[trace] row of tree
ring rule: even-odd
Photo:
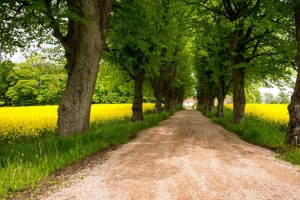
[[[296,65],[300,65],[300,43],[298,47],[298,55],[295,41],[300,41],[300,34],[298,30],[300,15],[300,7],[296,0],[290,1],[268,0],[270,1],[226,0],[199,1],[191,0],[130,0],[126,1],[118,0],[94,0],[90,1],[80,0],[43,0],[39,1],[23,0],[8,0],[3,2],[0,8],[1,18],[1,49],[5,52],[12,52],[17,47],[27,47],[32,40],[38,43],[59,43],[65,52],[67,77],[66,86],[61,98],[58,113],[58,135],[65,135],[78,131],[84,131],[89,127],[90,107],[95,94],[101,99],[101,86],[94,92],[97,81],[100,59],[102,64],[109,63],[108,67],[122,75],[112,78],[122,80],[122,84],[132,82],[133,90],[133,121],[142,120],[142,105],[144,93],[143,88],[146,79],[152,89],[156,104],[156,112],[160,113],[162,98],[167,111],[177,103],[181,103],[185,94],[195,78],[198,103],[208,110],[212,110],[215,97],[218,101],[217,117],[222,117],[224,99],[230,91],[233,97],[233,124],[243,123],[246,100],[245,88],[253,86],[259,82],[266,84],[270,82],[280,85],[286,83],[290,78]],[[300,99],[300,87],[296,87],[300,82],[297,78],[295,89],[289,109],[291,119],[287,136],[287,143],[293,143],[300,127],[299,113]],[[99,75],[100,81],[104,75]]]
[[[46,105],[58,104],[64,90],[66,82],[66,77],[67,75],[64,70],[61,66],[45,62],[44,63],[40,55],[29,59],[25,62],[16,65],[10,61],[6,61],[1,63],[0,72],[0,76],[1,80],[0,85],[0,101],[2,102],[2,106],[9,106],[14,105],[18,106],[31,105],[35,105],[39,104],[43,105],[48,104]]]
[[[63,135],[78,131],[87,130],[89,123],[90,105],[92,101],[97,103],[104,102],[114,102],[118,98],[117,102],[127,102],[133,95],[133,112],[132,121],[143,120],[142,107],[145,97],[143,88],[152,88],[156,103],[156,112],[160,114],[162,101],[164,101],[164,109],[167,111],[178,103],[182,104],[185,94],[192,91],[193,81],[191,69],[191,53],[188,48],[190,38],[188,37],[191,21],[189,17],[192,12],[190,8],[182,2],[174,0],[165,0],[161,1],[116,1],[112,10],[112,1],[94,1],[95,5],[87,4],[84,0],[82,3],[57,1],[11,1],[4,3],[1,11],[3,15],[2,21],[3,25],[2,35],[6,39],[2,46],[3,50],[11,50],[14,46],[8,42],[19,42],[18,46],[26,46],[29,42],[18,41],[20,40],[28,41],[30,38],[38,35],[37,40],[50,42],[51,38],[46,33],[45,28],[52,29],[54,35],[65,50],[66,61],[67,81],[61,98],[58,113],[58,135]],[[40,96],[45,91],[41,91],[42,81],[38,80],[32,81],[32,79],[43,78],[42,72],[38,72],[41,77],[36,76],[28,77],[27,82],[31,84],[30,92],[26,97],[16,98],[11,101],[16,104],[26,104],[25,98],[32,97],[30,104],[35,100],[41,103],[46,103]],[[111,68],[106,70],[115,72],[108,75],[98,72],[100,58],[104,49],[104,43],[106,36],[106,51],[101,63],[102,68]],[[109,87],[113,84],[107,84],[103,82],[108,76],[111,82],[119,83],[119,86]],[[21,33],[11,25],[16,25],[23,20],[26,24],[20,26]],[[108,20],[112,12],[111,24],[108,28]],[[128,90],[125,85],[131,85],[134,89]],[[22,97],[22,91],[15,94]],[[30,35],[22,35],[23,30]],[[10,82],[12,90],[16,90]],[[9,90],[4,95],[9,96]],[[154,99],[150,97],[146,100]]]
[[[258,83],[263,84],[273,83],[279,86],[290,85],[295,69],[299,63],[299,52],[297,56],[296,41],[300,40],[295,35],[295,26],[297,28],[297,12],[299,12],[299,3],[296,1],[279,1],[273,0],[267,1],[225,0],[203,1],[184,1],[190,5],[195,7],[198,12],[195,21],[196,26],[195,31],[194,45],[195,53],[195,66],[197,82],[197,96],[199,104],[209,111],[213,109],[214,98],[218,99],[217,117],[223,117],[223,104],[225,96],[229,93],[232,93],[233,99],[233,124],[243,123],[246,101],[246,93],[245,88],[250,87],[255,87]],[[290,124],[287,132],[286,143],[291,144],[295,142],[295,136],[298,136],[298,132],[300,121],[297,117],[299,101],[299,91],[295,90],[289,107],[290,119]],[[296,80],[296,89],[298,84]]]

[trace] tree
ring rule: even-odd
[[[1,49],[7,52],[11,52],[13,46],[18,46],[23,47],[31,41],[35,40],[40,43],[51,40],[50,31],[64,49],[67,62],[65,67],[68,74],[68,78],[65,90],[61,99],[58,111],[58,136],[67,135],[75,132],[87,130],[89,126],[91,103],[101,56],[105,45],[105,38],[113,3],[113,0],[94,0],[90,1],[80,0],[68,0],[64,1],[46,0],[38,1],[22,0],[8,0],[4,1],[0,9],[1,17]]]
[[[146,5],[146,1],[130,0],[132,1],[124,1],[116,2],[114,13],[112,16],[112,25],[109,30],[107,42],[108,46],[108,50],[105,58],[111,63],[116,65],[126,73],[134,82],[134,95],[132,109],[132,116],[131,118],[133,122],[143,120],[142,106],[143,102],[143,84],[147,69],[149,66],[149,61],[153,47],[152,32],[153,28],[150,23],[149,12],[146,11],[150,9],[151,4]]]
[[[262,103],[262,97],[260,91],[254,88],[250,87],[249,86],[246,90],[246,99],[248,103],[255,103],[259,104]]]
[[[223,27],[221,22],[221,17],[212,15],[211,12],[207,12],[206,10],[200,9],[199,12],[199,16],[196,22],[198,27],[197,31],[197,37],[195,41],[195,65],[196,75],[198,79],[198,104],[207,110],[213,111],[215,98],[218,100],[217,113],[216,112],[217,117],[224,117],[223,109],[224,101],[227,94],[229,90],[231,84],[230,67],[228,64],[229,54],[228,56],[227,38],[228,38],[226,30],[228,28],[225,26]],[[206,17],[200,16],[203,12],[207,15]]]
[[[282,104],[289,104],[290,102],[290,98],[287,94],[282,91],[275,97],[275,103]]]
[[[24,62],[17,65],[14,70],[10,72],[10,73],[7,77],[7,81],[9,81],[9,87],[5,95],[10,99],[13,104],[18,106],[23,105],[32,105],[37,104],[36,99],[39,93],[38,86],[38,81],[40,73],[40,69],[38,65],[36,64],[40,61],[39,60],[38,58],[32,58]]]
[[[114,65],[102,59],[101,63],[101,67],[99,71],[96,83],[96,85],[93,97],[93,103],[131,103],[133,98],[133,92],[134,94],[133,87],[133,82],[127,74]]]
[[[271,93],[266,92],[266,94],[265,92],[263,96],[264,100],[264,103],[268,104],[272,104],[274,101],[274,95]]]
[[[151,84],[155,98],[155,109],[156,113],[160,113],[162,110],[161,105],[163,99],[164,105],[164,110],[167,111],[172,108],[177,104],[181,104],[187,85],[182,84],[182,78],[181,74],[186,74],[186,72],[191,70],[190,63],[192,53],[188,51],[190,43],[191,17],[193,10],[180,1],[174,0],[159,0],[153,2],[155,9],[151,10],[150,14],[153,25],[153,33],[156,37],[153,41],[153,52],[149,61],[152,68],[148,68],[146,77]],[[186,83],[190,82],[188,80],[189,75],[185,77]],[[187,73],[187,74],[191,74],[191,72]]]
[[[25,62],[17,64],[15,66],[4,78],[8,86],[5,92],[6,98],[13,104],[18,106],[23,105],[28,105],[47,104],[49,105],[58,104],[65,86],[66,82],[66,73],[62,66],[47,62],[43,59],[41,55],[37,55],[30,58],[25,61]]]
[[[245,95],[245,87],[246,73],[248,69],[255,66],[255,60],[260,57],[270,57],[272,61],[274,55],[275,56],[281,54],[290,55],[284,51],[292,48],[282,48],[285,47],[284,41],[290,40],[290,37],[283,32],[287,26],[289,17],[285,2],[271,1],[262,1],[258,0],[254,1],[239,0],[235,1],[227,0],[218,0],[203,3],[205,1],[195,2],[193,3],[212,12],[216,15],[221,16],[226,20],[221,20],[228,28],[228,35],[229,61],[231,68],[232,83],[233,103],[233,123],[236,124],[243,122],[246,102]]]
[[[293,0],[294,14],[294,20],[296,31],[296,35],[295,35],[297,46],[297,54],[296,58],[297,70],[297,76],[293,93],[291,97],[291,101],[289,105],[288,104],[289,120],[288,127],[286,132],[285,143],[291,145],[295,145],[297,142],[297,136],[299,139],[300,133],[300,118],[299,120],[300,112],[300,60],[300,4],[297,0]]]
[[[39,93],[37,99],[38,104],[47,105],[58,105],[61,98],[66,85],[66,79],[67,75],[63,68],[55,66],[52,66],[49,70],[47,74],[41,75],[38,81],[38,85]]]
[[[14,64],[10,61],[3,61],[5,62],[0,62],[0,101],[4,103],[0,106],[7,106],[11,105],[11,102],[9,98],[5,95],[8,90],[10,85],[9,84],[9,80],[8,82],[7,77],[13,70]]]

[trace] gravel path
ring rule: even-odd
[[[55,191],[50,192],[41,199],[61,199],[65,200],[69,199],[126,200],[156,199],[161,200],[185,199],[189,200],[194,199],[252,199],[286,199],[300,199],[300,177],[299,168],[275,158],[275,154],[268,150],[243,142],[235,135],[214,124],[197,110],[184,110],[177,113],[156,127],[140,132],[135,140],[113,151],[109,152],[107,160],[90,168],[88,167],[74,177],[80,177],[70,184]]]

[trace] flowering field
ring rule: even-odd
[[[289,105],[285,104],[247,104],[246,107],[246,114],[249,113],[253,114],[260,117],[265,118],[265,119],[281,123],[288,123],[289,117],[287,107]],[[225,104],[225,108],[233,109],[233,105],[231,104]]]
[[[34,137],[39,136],[40,133],[46,131],[54,132],[57,127],[56,123],[57,121],[57,106],[31,106],[27,107],[6,107],[0,108],[0,139],[7,138],[5,137],[13,138],[21,136],[25,136]],[[91,121],[115,119],[118,119],[131,116],[132,112],[131,110],[132,104],[98,104],[92,105],[91,116]],[[148,110],[154,110],[154,104],[148,103],[143,105],[144,112]]]

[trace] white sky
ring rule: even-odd
[[[276,87],[272,88],[260,88],[258,89],[263,97],[263,94],[268,93],[272,93],[274,96],[275,97],[279,94],[280,90]]]
[[[11,60],[11,61],[15,63],[18,63],[26,61],[26,59],[22,53],[20,52],[15,53],[12,57]]]

